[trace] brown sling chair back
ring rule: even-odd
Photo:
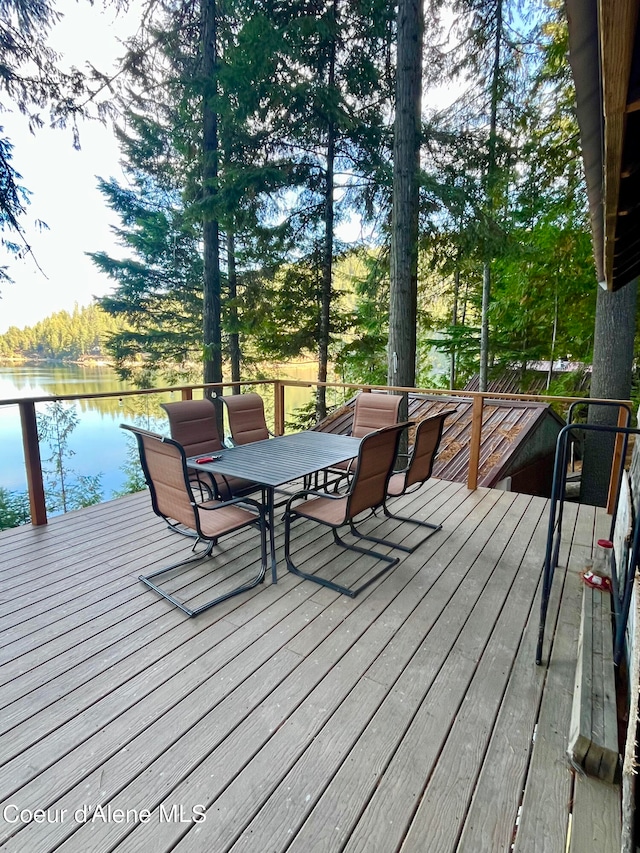
[[[208,455],[223,450],[223,445],[218,432],[215,404],[209,398],[200,400],[187,400],[160,404],[167,414],[172,439],[181,444],[187,457]],[[210,474],[190,470],[189,475],[190,481],[202,482],[205,477],[204,484],[211,492],[211,497],[218,496],[226,501],[234,496],[249,494],[257,489],[256,485],[244,479],[224,476],[220,474]]]
[[[264,410],[264,403],[262,397],[255,392],[239,394],[220,396],[227,408],[231,438],[234,444],[240,445],[270,438],[270,433],[267,427]]]
[[[383,505],[385,515],[396,520],[413,524],[429,529],[429,533],[413,546],[397,545],[401,549],[411,553],[442,526],[415,518],[394,514],[388,509],[387,500],[391,497],[397,497],[418,490],[432,475],[433,467],[437,452],[442,436],[444,422],[450,411],[445,411],[422,420],[415,425],[415,434],[413,447],[406,470],[394,471],[390,478],[387,489],[387,498]]]
[[[351,435],[356,438],[362,438],[371,432],[397,423],[401,396],[387,393],[361,392],[356,398],[354,409],[354,416]],[[337,486],[341,479],[350,478],[356,462],[355,458],[332,466],[331,471],[342,475],[335,484]]]

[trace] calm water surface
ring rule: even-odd
[[[168,435],[166,416],[158,403],[180,398],[174,394],[139,396],[101,400],[83,400],[74,404],[80,420],[69,439],[69,448],[75,453],[66,463],[75,473],[83,475],[100,475],[104,501],[110,499],[113,493],[123,487],[126,477],[122,467],[126,460],[129,437],[118,427],[120,423],[135,423]],[[0,367],[0,400],[51,395],[88,394],[135,390],[132,386],[122,382],[109,367],[31,365],[15,367]],[[27,490],[18,405],[0,405],[0,486],[10,490]],[[311,388],[290,388],[286,390],[286,411],[307,402],[311,396]],[[289,365],[286,374],[288,378],[313,379],[315,372],[314,365]],[[42,466],[51,452],[46,445],[41,447]],[[46,412],[47,403],[37,404],[37,412]],[[269,404],[270,390],[265,390],[265,401]],[[284,378],[284,371],[278,374]]]

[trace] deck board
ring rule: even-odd
[[[431,838],[430,852],[456,850],[458,835],[462,833],[472,796],[477,786],[484,801],[484,814],[496,814],[495,804],[487,800],[483,783],[477,784],[478,775],[484,764],[489,742],[520,644],[521,614],[530,612],[538,584],[538,577],[533,560],[526,560],[531,539],[544,528],[543,501],[531,501],[519,521],[517,540],[510,538],[483,593],[483,608],[474,610],[473,617],[490,629],[492,616],[497,617],[462,705],[415,816],[405,843],[407,852],[420,850],[423,837]],[[498,770],[502,777],[501,790],[510,790],[504,760],[512,757],[508,751],[490,759],[490,765]],[[503,813],[504,821],[514,826],[517,811],[512,809]],[[520,563],[520,570],[511,582],[511,562]],[[509,607],[504,607],[508,598]]]
[[[59,819],[28,823],[0,820],[0,841],[3,851],[103,853],[190,851],[299,853],[339,851],[508,851],[515,836],[517,850],[565,853],[567,827],[572,819],[574,844],[588,837],[614,839],[619,830],[610,807],[607,827],[594,833],[590,821],[594,791],[575,783],[565,755],[568,720],[579,616],[577,568],[606,522],[591,509],[566,507],[563,547],[551,597],[547,648],[551,648],[550,667],[535,667],[540,576],[546,538],[547,502],[542,499],[433,480],[423,489],[396,502],[394,510],[443,523],[443,528],[352,600],[283,571],[281,525],[276,531],[280,577],[191,619],[139,583],[137,575],[185,556],[191,544],[153,516],[145,493],[55,518],[45,529],[27,527],[0,534],[6,560],[0,572],[0,808],[52,809]],[[304,568],[352,582],[377,568],[371,559],[337,549],[327,531],[306,521],[295,526],[293,548]],[[257,558],[253,533],[228,541],[234,557],[213,574],[207,567],[191,569],[176,582],[182,591],[206,596],[221,577],[251,569]],[[387,537],[410,540],[424,533],[395,520],[372,517],[363,526]],[[205,808],[205,821],[193,821],[195,806]],[[571,816],[571,793],[580,795]],[[609,789],[608,802],[615,804],[616,788]]]
[[[536,666],[534,661],[538,634],[539,594],[538,590],[515,657],[498,716],[467,814],[458,850],[473,853],[481,848],[483,839],[492,838],[492,851],[511,851],[517,825],[518,813],[530,760],[532,734],[536,725],[546,676],[546,668]],[[541,522],[537,525],[525,556],[523,569],[535,577],[539,555],[546,543],[546,512],[542,513]],[[575,521],[576,507],[568,506],[566,514],[568,531],[560,556],[560,565],[566,558],[572,538],[571,522]],[[557,584],[550,602],[549,613],[552,618],[560,600]]]
[[[563,580],[563,591],[550,658],[532,755],[532,759],[523,799],[522,817],[514,847],[514,853],[565,849],[570,817],[569,804],[572,800],[574,775],[567,761],[566,752],[570,723],[577,652],[582,594],[579,572],[583,567],[585,557],[590,555],[594,529],[595,509],[591,507],[579,507],[567,569],[563,576],[555,579],[557,584]]]

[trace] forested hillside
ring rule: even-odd
[[[76,305],[72,313],[65,311],[57,312],[32,326],[21,329],[10,327],[6,333],[0,335],[0,359],[40,359],[74,361],[89,357],[98,358],[107,356],[106,340],[109,335],[122,330],[122,322],[113,318],[97,305],[82,307]]]

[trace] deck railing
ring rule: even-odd
[[[36,419],[36,403],[69,402],[81,400],[112,398],[120,400],[125,397],[164,393],[179,393],[183,400],[192,399],[194,391],[208,391],[214,394],[222,394],[227,389],[237,389],[246,386],[271,386],[273,395],[273,431],[275,435],[283,434],[285,427],[286,404],[285,392],[287,387],[318,387],[367,392],[379,390],[435,396],[458,397],[464,400],[472,400],[471,428],[467,485],[473,491],[478,485],[484,407],[487,400],[504,399],[518,401],[551,402],[569,405],[577,401],[592,402],[583,398],[484,392],[454,391],[446,389],[427,389],[355,383],[322,383],[306,380],[259,379],[232,383],[196,384],[91,394],[55,395],[0,400],[0,405],[18,405],[20,414],[31,519],[33,525],[45,525],[47,521],[44,486]],[[616,473],[621,462],[622,437],[618,436],[615,449],[610,484],[617,482]],[[610,486],[607,510],[610,513],[616,497],[614,489]],[[631,401],[613,401],[623,407],[628,407]]]

